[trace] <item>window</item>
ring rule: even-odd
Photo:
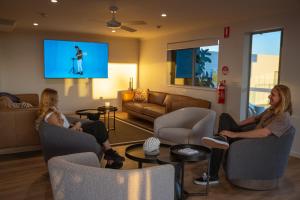
[[[248,104],[248,116],[256,115],[262,112],[269,106],[269,102],[268,97],[272,88],[278,83],[279,77],[280,55],[282,32],[282,30],[276,30],[274,31],[261,32],[251,33],[251,48],[250,79],[249,83]]]
[[[168,59],[171,63],[170,83],[173,85],[194,86],[206,87],[211,88],[216,88],[217,84],[218,59],[219,45],[203,46],[196,48],[181,49],[171,50],[168,51]]]

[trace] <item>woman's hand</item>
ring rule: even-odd
[[[219,133],[220,135],[232,138],[235,138],[237,136],[236,133],[231,131],[224,130]]]
[[[70,129],[81,132],[84,130],[81,128],[81,122],[76,122],[72,128]]]

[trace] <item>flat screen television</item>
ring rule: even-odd
[[[108,43],[90,42],[68,41],[56,40],[44,40],[44,74],[45,78],[108,78]]]

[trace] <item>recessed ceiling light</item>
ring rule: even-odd
[[[34,21],[33,26],[38,26],[39,24],[35,22]]]
[[[112,30],[113,33],[117,31],[116,30]]]
[[[58,0],[51,0],[51,3],[58,3]]]
[[[161,16],[162,17],[167,17],[167,14],[166,13],[162,13]]]

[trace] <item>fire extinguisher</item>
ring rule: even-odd
[[[226,88],[225,84],[225,80],[221,80],[223,81],[220,81],[217,88],[218,102],[220,104],[224,104],[225,102],[225,88]]]

